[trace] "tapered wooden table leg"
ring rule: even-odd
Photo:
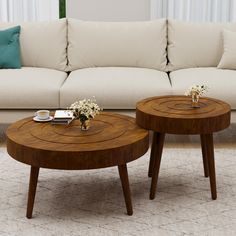
[[[203,160],[204,174],[205,177],[209,177],[208,163],[207,156],[207,147],[205,135],[202,134],[200,135],[201,141],[202,156]]]
[[[152,146],[154,145],[157,147],[153,148],[154,153],[153,154],[154,158],[152,172],[151,190],[150,191],[150,199],[154,199],[155,197],[156,190],[158,178],[160,166],[162,154],[163,147],[164,143],[165,135],[164,133],[156,133],[155,131],[156,135],[155,143],[152,144]]]
[[[217,198],[216,181],[215,170],[214,153],[213,135],[214,134],[207,134],[205,135],[206,141],[207,153],[208,165],[210,181],[211,191],[211,195],[213,200],[215,200]]]
[[[157,142],[157,133],[155,132],[153,132],[153,137],[151,151],[149,166],[148,175],[150,177],[152,177],[152,170],[154,162],[155,156],[154,156],[156,152]]]
[[[131,197],[130,189],[129,184],[128,174],[127,169],[127,165],[125,164],[123,165],[118,166],[119,173],[122,186],[127,210],[127,214],[130,215],[134,214],[133,213]]]
[[[30,177],[29,186],[28,197],[27,210],[26,217],[30,219],[31,218],[32,218],[33,207],[34,205],[35,196],[37,185],[39,170],[39,169],[40,168],[31,166],[31,170]]]

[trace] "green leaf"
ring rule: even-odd
[[[59,18],[65,18],[66,16],[66,0],[59,0]]]

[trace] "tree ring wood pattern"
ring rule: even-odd
[[[79,121],[75,120],[69,126],[59,125],[53,125],[50,123],[37,123],[32,121],[32,117],[21,120],[13,124],[8,128],[6,133],[7,137],[7,148],[8,152],[14,159],[32,166],[39,167],[57,169],[73,169],[77,170],[84,169],[93,169],[121,165],[134,160],[145,154],[149,146],[149,136],[147,131],[137,126],[134,118],[107,112],[103,112],[91,121],[91,128],[87,131],[81,131]]]
[[[184,96],[161,96],[159,97],[154,97],[145,99],[137,103],[136,112],[136,118],[137,124],[144,128],[158,132],[162,133],[179,134],[204,134],[216,132],[222,130],[226,128],[230,125],[230,118],[231,110],[230,105],[220,100],[209,98],[204,97],[200,99],[200,108],[191,108],[191,98]]]

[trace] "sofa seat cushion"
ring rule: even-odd
[[[153,69],[118,67],[108,67],[104,68],[98,67],[100,68],[90,68],[82,69],[71,72],[71,73],[66,81],[63,85],[60,91],[60,104],[63,109],[67,107],[76,100],[95,97],[100,106],[105,109],[135,109],[137,101],[146,97],[170,94],[171,88],[168,76],[165,72],[161,72]]]
[[[59,108],[59,92],[60,88],[67,76],[65,72],[49,69],[41,68],[23,67],[20,69],[0,69],[0,109],[27,109],[50,108]]]
[[[227,102],[231,105],[232,109],[236,109],[236,94],[235,90],[236,86],[236,71],[232,70],[224,70],[215,68],[211,68],[194,68],[178,70],[170,73],[170,77],[172,85],[173,94],[179,94],[183,95],[188,88],[192,85],[196,84],[201,85],[203,84],[209,86],[209,90],[205,96],[211,97],[222,100]]]

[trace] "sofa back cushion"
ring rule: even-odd
[[[166,34],[166,20],[162,19],[153,21],[139,22],[91,22],[72,19],[68,19],[68,54],[69,70],[74,70],[82,68],[95,67],[107,67],[111,66],[116,67],[139,67],[156,69],[164,71],[167,63],[166,56],[167,37]]]
[[[223,69],[231,69],[236,70],[236,32],[226,30],[225,29],[223,33],[224,43],[224,51],[221,59],[219,65],[218,63],[218,68]]]
[[[10,23],[6,23],[0,22],[0,29],[5,29],[16,25],[20,25],[21,27],[20,41],[21,59],[22,66],[31,67],[39,67],[55,69],[63,71],[66,69],[67,63],[67,56],[66,52],[67,46],[67,26],[66,19],[58,20],[46,22],[35,22],[18,24]]]
[[[223,53],[223,29],[228,29],[236,31],[236,23],[197,23],[183,22],[175,20],[168,20],[168,57],[169,61],[168,68],[170,71],[183,68],[206,67],[215,67],[218,65]]]

